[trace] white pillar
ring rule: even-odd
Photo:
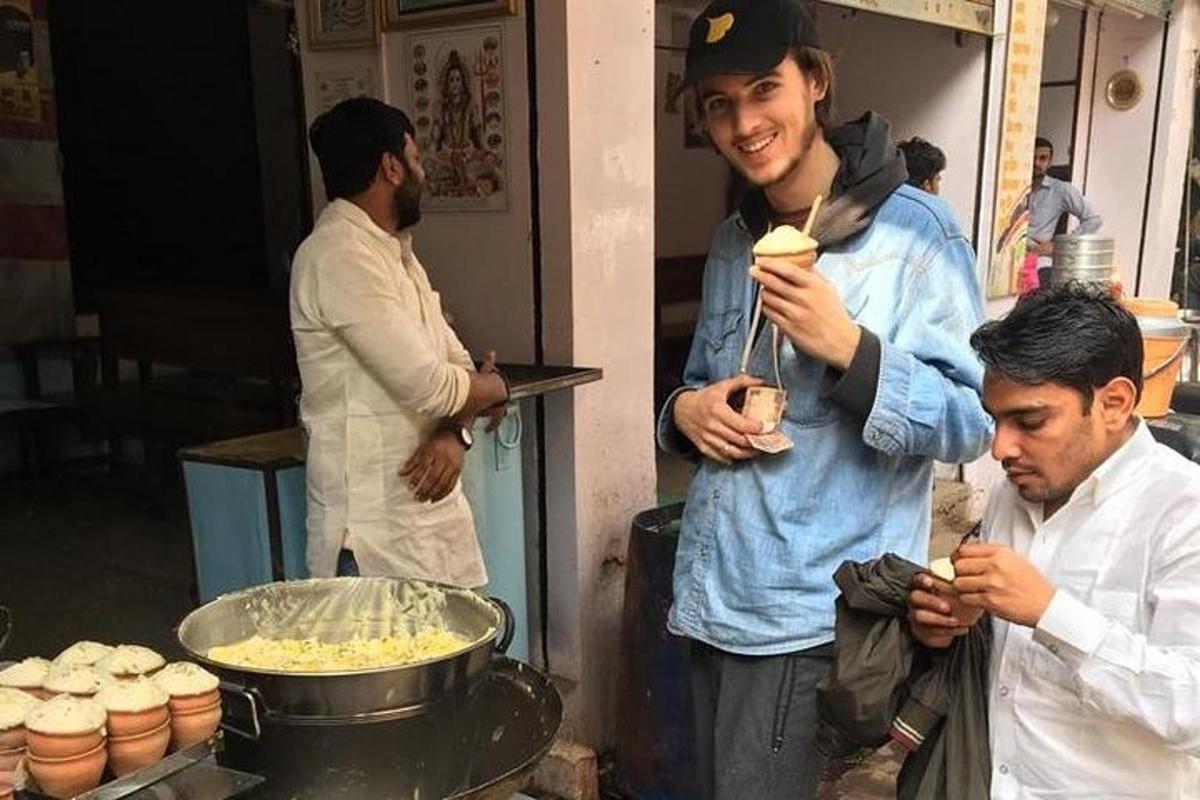
[[[1150,195],[1148,203],[1144,246],[1141,263],[1141,280],[1137,290],[1140,296],[1165,297],[1169,294],[1179,232],[1181,207],[1187,171],[1195,92],[1194,67],[1197,52],[1200,47],[1200,3],[1195,0],[1176,0],[1169,26],[1163,71],[1155,154],[1151,167]]]
[[[556,676],[567,679],[567,734],[599,749],[610,742],[615,718],[615,691],[626,544],[632,515],[654,505],[653,374],[654,69],[652,0],[574,1],[538,4],[536,8],[543,311],[542,328],[546,362],[603,367],[605,380],[547,400],[546,433],[549,668]]]

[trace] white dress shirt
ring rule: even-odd
[[[1050,520],[1042,519],[1042,504],[1026,503],[1007,480],[993,492],[984,520],[984,537],[1026,556],[1058,590],[1035,630],[996,619],[989,697],[993,798],[1056,798],[1180,800],[1200,798],[1200,572],[1200,468],[1154,440],[1141,421],[1134,436],[1093,473]]]
[[[362,574],[420,578],[472,588],[487,582],[470,508],[459,483],[442,501],[418,502],[399,471],[443,419],[461,410],[469,393],[471,358],[445,320],[438,295],[413,252],[410,233],[390,234],[377,226],[363,209],[341,198],[330,203],[295,256],[291,282],[291,321],[302,383],[300,416],[307,432],[307,563],[313,577],[333,576],[340,547],[352,548]]]

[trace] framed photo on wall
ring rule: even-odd
[[[516,14],[518,0],[381,0],[383,27],[388,30],[431,25],[453,24],[461,21],[499,15]]]
[[[508,129],[502,24],[494,24],[461,28],[413,31],[406,38],[406,72],[417,140],[427,178],[424,208],[433,211],[506,211],[508,190]]]
[[[375,0],[307,0],[308,14],[307,43],[309,48],[315,50],[341,48],[370,47],[375,45],[377,38],[377,18]]]

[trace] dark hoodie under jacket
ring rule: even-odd
[[[944,651],[925,648],[912,635],[907,622],[907,595],[914,577],[923,568],[890,553],[874,561],[844,562],[833,577],[842,593],[836,603],[836,636],[834,668],[818,689],[819,726],[816,746],[827,756],[839,759],[861,748],[877,748],[892,738],[910,750],[898,778],[897,797],[903,800],[989,800],[991,767],[987,709],[987,686],[992,624],[987,615]]]
[[[840,167],[834,178],[830,199],[823,203],[813,224],[812,234],[818,241],[822,250],[838,245],[869,227],[878,208],[908,177],[904,159],[892,139],[889,122],[874,112],[866,112],[861,118],[827,132],[826,139],[839,157]],[[850,364],[844,372],[831,367],[826,370],[821,391],[824,396],[865,420],[875,403],[882,348],[875,334],[864,328],[858,347]],[[740,216],[756,240],[767,232],[776,214],[770,207],[762,190],[754,189],[746,194],[739,206]]]

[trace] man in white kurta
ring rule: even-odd
[[[445,319],[440,300],[413,251],[411,226],[389,231],[378,222],[398,226],[420,215],[410,207],[425,179],[407,129],[399,145],[373,157],[382,163],[366,191],[345,196],[362,182],[337,177],[355,165],[360,152],[344,153],[344,148],[368,149],[372,138],[350,135],[379,118],[391,121],[398,110],[359,97],[360,104],[331,121],[314,123],[313,139],[332,198],[294,258],[291,287],[291,320],[302,382],[300,415],[307,433],[308,568],[312,577],[334,576],[341,551],[352,551],[360,574],[410,577],[475,588],[488,581],[471,514],[456,471],[447,466],[445,495],[425,500],[405,468],[422,448],[437,437],[440,448],[452,451],[462,423],[507,393],[500,379],[490,382],[492,396],[486,397],[470,356]],[[349,185],[336,197],[330,183]]]
[[[983,401],[997,421],[993,451],[1009,479],[994,490],[982,523],[984,543],[961,545],[953,559],[957,578],[941,588],[994,615],[988,699],[993,798],[999,800],[1141,798],[1159,800],[1200,799],[1200,467],[1160,444],[1133,412],[1141,382],[1142,350],[1137,321],[1108,297],[1091,297],[1079,286],[1031,294],[1006,320],[986,324],[971,340],[987,365]],[[913,632],[929,646],[943,647],[972,621],[952,618],[944,600],[927,592],[934,580],[924,575],[911,597]]]

